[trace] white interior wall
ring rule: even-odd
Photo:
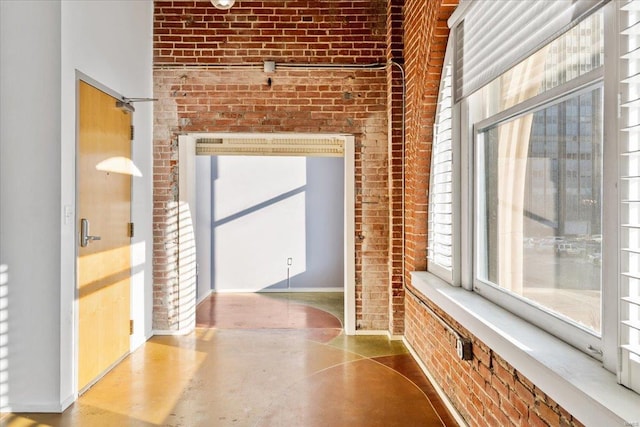
[[[0,293],[0,396],[2,410],[18,409],[56,408],[60,402],[60,241],[61,201],[60,124],[60,25],[61,1],[0,1],[0,264],[4,271]]]
[[[207,156],[196,156],[196,163],[196,252],[197,274],[197,296],[198,302],[207,296],[211,291],[211,265],[212,255],[211,251],[212,223],[211,196],[212,186],[211,163],[214,158]]]
[[[307,246],[306,250],[307,269],[303,276],[292,278],[292,287],[307,287],[311,288],[324,287],[344,288],[344,238],[345,234],[344,223],[344,159],[331,157],[306,157],[307,180],[306,185],[306,207],[305,211],[306,221]]]
[[[273,290],[342,289],[344,285],[344,160],[340,158],[315,157],[218,156],[211,158],[212,249],[211,274],[213,290],[220,292]],[[204,196],[198,194],[198,201]]]
[[[1,138],[0,179],[0,299],[0,345],[0,401],[3,410],[26,411],[60,411],[73,401],[75,396],[75,237],[76,71],[127,97],[148,97],[152,95],[152,31],[153,3],[149,1],[96,1],[86,2],[51,0],[46,2],[26,1],[0,1],[0,88],[2,94],[0,108]],[[137,104],[134,119],[136,135],[133,145],[133,160],[144,176],[134,178],[132,215],[136,226],[133,257],[132,314],[137,326],[132,341],[132,348],[144,342],[151,332],[152,282],[152,104]]]

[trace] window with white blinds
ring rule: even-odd
[[[440,86],[434,132],[429,193],[428,271],[476,293],[598,360],[624,386],[640,394],[640,0],[506,0],[500,1],[462,0],[449,21],[451,31]]]
[[[620,238],[620,290],[621,300],[620,307],[621,329],[620,333],[622,361],[619,379],[621,383],[640,393],[640,0],[626,2],[620,1],[620,19],[622,31],[620,35],[621,57],[619,66],[621,99],[620,118],[621,131],[619,137],[621,153],[619,164],[620,172],[620,224],[619,228]]]
[[[457,41],[455,56],[455,101],[469,95],[503,73],[514,64],[518,63],[565,29],[592,11],[607,0],[558,0],[550,1],[528,0],[476,1],[462,1],[458,12],[451,16],[449,24],[454,31]]]
[[[434,129],[434,139],[433,143],[429,191],[428,234],[428,270],[448,281],[452,280],[453,217],[452,201],[453,193],[453,183],[452,179],[453,171],[452,130],[452,74],[451,55],[447,54],[445,58],[440,85]]]

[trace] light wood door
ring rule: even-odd
[[[78,189],[78,257],[77,261],[78,277],[79,330],[78,339],[78,390],[83,390],[129,352],[130,311],[130,287],[131,265],[129,228],[131,205],[131,114],[116,108],[116,99],[84,82],[79,83],[79,129],[77,181]],[[99,236],[100,240],[88,240],[85,247],[81,243],[81,219],[88,220],[88,235]]]

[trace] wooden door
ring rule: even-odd
[[[116,108],[116,99],[82,81],[79,85],[79,127],[77,165],[78,256],[77,260],[79,321],[78,344],[78,390],[82,390],[92,383],[129,352],[130,318],[130,287],[131,265],[129,228],[131,205],[131,140],[131,113]],[[90,237],[81,242],[83,227]]]

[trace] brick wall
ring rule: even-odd
[[[512,426],[543,427],[556,426],[577,427],[583,425],[530,381],[479,340],[473,339],[473,361],[459,361],[456,352],[456,337],[449,332],[412,296],[407,296],[406,301],[406,337],[458,411],[471,426],[502,427]],[[468,331],[458,325],[443,312],[431,306],[457,330],[465,336],[471,336]]]
[[[448,33],[446,18],[454,9],[457,0],[444,0],[442,7],[439,1],[407,1],[405,8],[405,51],[407,90],[406,137],[406,206],[407,210],[406,233],[406,263],[408,271],[426,269],[428,178],[431,151],[432,135],[440,77]]]
[[[395,335],[401,335],[404,331],[403,242],[404,237],[403,196],[403,162],[404,158],[403,105],[403,69],[404,65],[403,50],[403,10],[404,0],[388,0],[387,5],[387,61],[397,64],[387,68],[387,104],[389,141],[388,146],[388,159],[389,229],[389,331]]]
[[[285,0],[261,1],[239,0],[230,11],[221,11],[214,8],[208,0],[190,1],[159,1],[155,2],[154,40],[155,44],[154,64],[173,65],[259,63],[266,59],[282,62],[339,63],[368,63],[384,61],[386,41],[386,0]]]
[[[177,287],[177,141],[178,134],[194,132],[304,132],[347,133],[355,135],[356,177],[356,325],[358,329],[385,330],[389,329],[389,219],[387,113],[387,71],[383,68],[369,68],[366,64],[386,62],[386,0],[364,1],[299,0],[295,1],[240,1],[229,11],[216,10],[208,1],[178,1],[155,1],[154,44],[154,96],[159,99],[155,107],[154,140],[154,329],[178,329],[179,306]],[[267,76],[262,69],[262,60],[275,60],[278,64],[299,65],[309,64],[344,65],[353,68],[293,68],[277,67],[276,72]]]
[[[461,415],[472,426],[534,426],[538,427],[583,425],[533,384],[484,344],[473,336],[411,287],[410,276],[407,281],[409,291],[405,299],[405,337]],[[404,53],[407,77],[407,114],[406,157],[407,161],[406,196],[406,260],[407,270],[426,270],[428,183],[433,128],[440,77],[448,35],[446,22],[458,0],[427,1],[419,0],[405,0]],[[440,324],[418,300],[429,306],[465,336],[473,338],[473,361],[459,361],[456,352],[456,338]]]

